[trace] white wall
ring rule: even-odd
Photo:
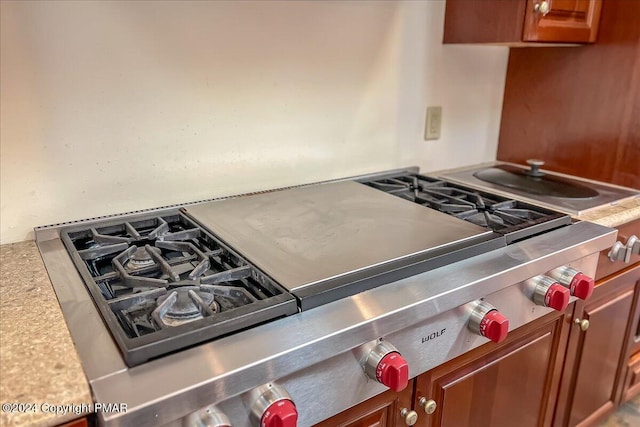
[[[1,187],[0,236],[3,243],[31,238],[34,226],[301,183],[413,165],[432,170],[495,159],[508,49],[502,47],[442,46],[444,1],[402,2],[333,1],[329,2],[167,2],[15,2],[1,1]],[[443,127],[440,141],[423,141],[424,115],[426,105],[443,105]]]

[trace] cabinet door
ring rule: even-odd
[[[588,329],[584,331],[576,324],[572,328],[565,373],[563,379],[563,388],[567,385],[569,391],[568,408],[558,411],[558,425],[581,426],[591,425],[614,410],[627,362],[625,346],[631,333],[629,324],[636,283],[640,269],[635,268],[623,272],[598,284],[590,301],[586,302],[582,310],[576,310],[576,319],[589,321]]]
[[[624,375],[624,381],[622,389],[620,392],[620,403],[623,403],[640,393],[640,262],[633,267],[633,269],[628,273],[630,282],[635,280],[635,287],[634,304],[629,329],[628,341],[626,345],[627,349],[625,356],[626,364],[626,372]]]
[[[413,387],[413,379],[404,391],[398,392],[388,391],[374,397],[354,407],[340,413],[316,425],[315,427],[398,427],[405,425],[404,418],[401,414],[402,409],[411,410]]]
[[[568,321],[562,313],[553,313],[527,326],[511,332],[508,340],[500,346],[489,344],[460,357],[421,376],[416,379],[415,407],[419,408],[420,398],[433,399],[438,406],[433,414],[427,415],[419,409],[419,426],[428,427],[534,427],[551,425],[553,406],[556,397],[569,328]]]
[[[602,0],[527,0],[523,37],[523,41],[550,42],[594,42],[596,38],[602,5]],[[548,12],[545,14],[541,13],[548,7]]]

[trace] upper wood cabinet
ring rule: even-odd
[[[444,43],[485,43],[506,44],[514,46],[530,46],[536,43],[591,43],[596,40],[602,4],[602,0],[446,0],[446,7],[444,33]]]

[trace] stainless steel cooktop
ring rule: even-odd
[[[559,308],[540,299],[544,276],[561,267],[593,275],[599,252],[614,243],[616,231],[586,222],[571,223],[569,216],[418,174],[416,167],[255,195],[248,195],[37,228],[36,240],[97,402],[127,402],[128,412],[97,412],[97,423],[109,426],[182,426],[224,414],[224,426],[249,427],[272,424],[270,408],[288,400],[287,417],[304,427],[315,424],[387,390],[493,339],[471,323],[479,307],[501,313],[501,336]],[[393,346],[402,354],[402,366],[393,385],[380,375],[374,354],[386,360]],[[440,330],[438,341],[429,339]]]
[[[390,195],[359,183],[346,181],[278,191],[185,207],[186,214],[208,229],[248,259],[253,260],[259,268],[299,298],[342,292],[346,295],[359,291],[353,284],[359,280],[359,274],[366,274],[369,279],[377,274],[376,266],[388,271],[394,270],[394,262],[402,262],[402,266],[426,260],[434,262],[439,255],[472,248],[476,245],[502,239],[485,228]],[[348,283],[348,290],[339,288]],[[320,298],[313,305],[319,305]]]

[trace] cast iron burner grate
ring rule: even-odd
[[[108,223],[100,226],[68,229],[62,232],[62,238],[114,338],[118,343],[129,366],[135,365],[157,356],[224,335],[279,317],[296,313],[297,309],[295,298],[244,259],[178,211],[162,216],[142,216],[135,220]]]
[[[388,193],[439,211],[490,229],[505,236],[506,242],[510,243],[557,227],[570,224],[571,220],[570,216],[523,202],[472,189],[445,181],[416,174],[407,174],[375,180],[363,181],[364,184]]]

